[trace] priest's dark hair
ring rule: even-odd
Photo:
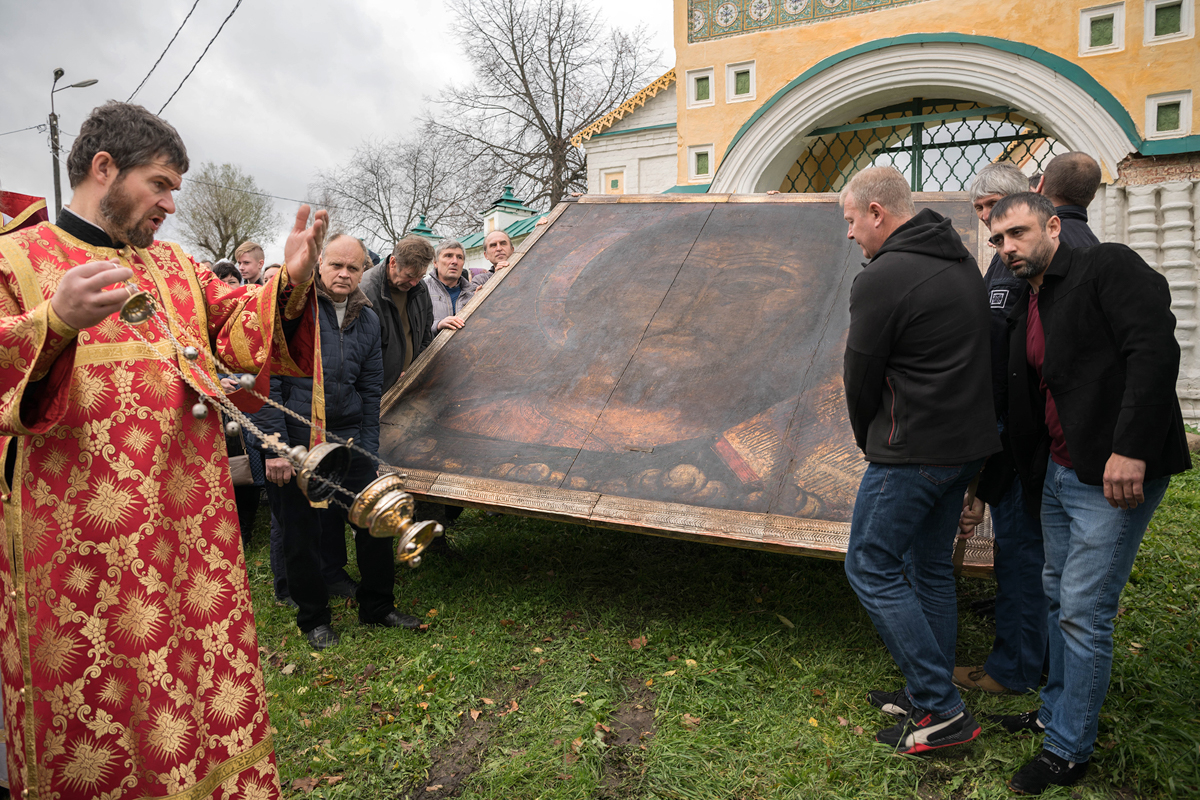
[[[70,186],[75,189],[87,176],[95,155],[102,151],[110,154],[120,172],[150,163],[160,157],[165,158],[169,165],[182,175],[189,169],[189,161],[185,145],[174,127],[140,105],[111,101],[94,109],[84,123],[68,157],[67,164]]]

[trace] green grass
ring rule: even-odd
[[[288,611],[273,605],[263,518],[248,556],[279,768],[287,796],[307,796],[292,781],[324,776],[309,797],[359,798],[444,797],[451,789],[427,791],[430,763],[456,744],[475,743],[459,796],[474,798],[743,798],[898,797],[1009,798],[1005,780],[1040,749],[1039,739],[1010,737],[989,722],[975,744],[926,759],[892,756],[871,738],[888,721],[864,700],[867,689],[899,687],[902,679],[845,579],[840,563],[711,546],[468,511],[451,533],[459,558],[430,557],[417,570],[397,570],[396,605],[428,621],[428,633],[363,628],[352,609],[335,605],[334,622],[343,643],[320,654],[311,653]],[[1046,793],[1046,798],[1173,797],[1200,792],[1200,681],[1196,654],[1200,568],[1200,474],[1195,470],[1175,479],[1143,545],[1118,618],[1112,687],[1104,708],[1093,769],[1081,786]],[[992,624],[971,614],[965,603],[995,591],[990,580],[961,580],[959,663],[981,663],[991,647]],[[653,734],[617,747],[603,729],[635,702],[653,714]],[[973,711],[1027,710],[1036,698],[971,697]]]

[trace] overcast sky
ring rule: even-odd
[[[472,73],[448,33],[450,17],[440,0],[245,0],[162,115],[182,133],[193,166],[205,161],[235,163],[254,177],[264,192],[302,200],[314,173],[345,161],[362,139],[386,137],[409,130],[426,100],[449,83],[469,82]],[[34,3],[0,0],[0,134],[47,122],[54,68],[66,70],[59,87],[95,77],[97,85],[56,92],[53,103],[59,116],[64,159],[84,118],[93,107],[109,99],[128,100],[187,14],[194,0],[44,0]],[[166,102],[235,5],[236,0],[199,0],[192,17],[134,100],[155,112]],[[0,136],[0,186],[6,190],[46,197],[53,218],[53,183],[48,131],[32,130]],[[646,24],[665,69],[674,63],[671,33],[673,0],[604,0],[603,11],[609,22],[625,28]],[[296,204],[276,200],[277,210],[290,220]],[[282,236],[267,252],[269,261],[282,258]],[[70,188],[62,170],[63,203],[69,202]]]

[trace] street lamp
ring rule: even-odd
[[[54,109],[54,94],[65,89],[89,87],[97,83],[98,79],[89,79],[55,89],[57,82],[64,76],[64,69],[56,68],[53,73],[54,80],[50,97],[51,103],[51,110],[49,121],[53,159],[53,169],[55,200],[55,219],[57,220],[62,208],[61,197],[59,155],[60,149],[58,125],[58,119]]]

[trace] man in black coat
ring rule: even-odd
[[[1046,562],[1042,581],[1049,605],[1049,675],[1039,710],[996,718],[1009,732],[1044,732],[1043,752],[1014,775],[1009,787],[1024,794],[1039,794],[1051,785],[1071,785],[1083,776],[1094,748],[1099,715],[1111,674],[1113,626],[1119,599],[1147,526],[1169,483],[1169,476],[1192,466],[1175,389],[1180,355],[1168,282],[1125,245],[1108,244],[1072,249],[1058,240],[1061,226],[1050,199],[1024,192],[1005,197],[992,208],[988,226],[1008,270],[1028,283],[1010,317],[1006,458],[992,459],[983,473],[976,502],[962,513],[966,530],[982,518],[982,503],[1001,497],[1014,465],[1032,509],[1040,511]]]
[[[344,439],[349,439],[372,455],[378,453],[380,400],[384,386],[379,323],[368,299],[358,288],[367,258],[366,248],[355,238],[340,233],[329,239],[321,256],[317,280],[326,429]],[[330,623],[329,597],[319,555],[323,511],[313,508],[301,492],[287,458],[267,458],[266,465],[268,499],[283,531],[283,553],[290,596],[297,606],[297,625],[316,651],[338,644],[339,638]],[[421,622],[394,609],[394,558],[391,539],[372,538],[365,529],[355,528],[355,547],[361,580],[356,591],[360,620],[364,624],[415,629]],[[271,398],[304,417],[311,417],[313,397],[312,378],[272,378]],[[278,433],[292,446],[309,446],[309,427],[275,409],[265,409],[255,417],[266,434]],[[349,471],[341,486],[355,495],[377,476],[377,462],[353,450]],[[344,525],[345,509],[334,510]],[[346,504],[348,496],[337,496]]]
[[[395,384],[410,365],[432,341],[433,309],[428,290],[422,279],[434,258],[434,250],[429,241],[420,236],[410,235],[400,240],[385,263],[369,269],[362,280],[361,288],[379,314],[383,352],[383,388],[385,392]]]
[[[850,304],[851,319],[845,354],[844,382],[853,433],[869,464],[856,499],[845,566],[847,576],[908,683],[897,692],[871,691],[868,700],[888,714],[900,718],[894,727],[878,732],[876,739],[908,754],[970,742],[981,730],[951,681],[958,623],[952,555],[962,495],[987,456],[1001,449],[991,403],[989,367],[989,315],[980,270],[949,221],[928,209],[915,213],[907,180],[891,166],[859,171],[842,193],[849,238],[857,240],[869,262],[853,283]],[[911,567],[905,580],[906,559]]]

